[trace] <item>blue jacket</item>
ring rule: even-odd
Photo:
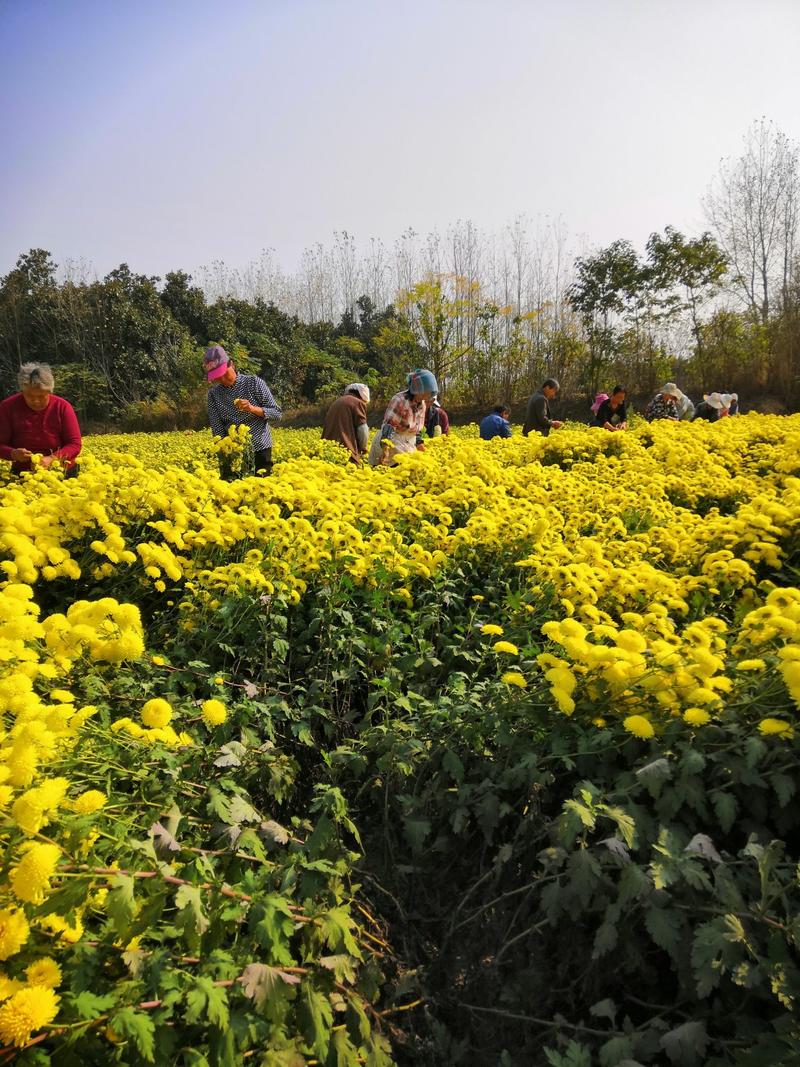
[[[490,440],[496,437],[509,438],[511,435],[511,429],[508,421],[500,415],[496,413],[491,413],[482,420],[479,428],[480,438],[484,440]]]

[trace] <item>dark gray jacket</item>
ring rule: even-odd
[[[536,430],[545,436],[549,435],[552,423],[548,398],[539,390],[531,396],[528,403],[522,432],[523,436],[527,436],[531,430]]]

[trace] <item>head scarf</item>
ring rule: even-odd
[[[368,386],[362,383],[354,383],[347,386],[344,393],[357,394],[365,404],[369,404],[370,400],[370,391]]]
[[[438,393],[438,385],[435,377],[432,372],[426,369],[416,369],[407,376],[407,389],[412,395],[416,395],[428,392],[434,394]]]

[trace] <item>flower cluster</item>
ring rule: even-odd
[[[413,612],[417,589],[446,575],[459,584],[470,615],[470,635],[484,651],[480,669],[496,680],[501,697],[531,716],[573,716],[593,729],[618,724],[628,743],[647,742],[672,722],[685,731],[709,730],[723,716],[736,715],[770,745],[792,742],[800,699],[800,594],[788,577],[797,566],[800,526],[800,418],[745,417],[714,425],[652,424],[618,436],[586,428],[564,430],[550,437],[487,442],[457,430],[386,469],[356,468],[315,431],[276,434],[276,468],[270,479],[220,477],[216,458],[241,466],[250,434],[235,429],[215,445],[208,434],[132,435],[90,441],[77,480],[41,469],[0,487],[5,520],[0,535],[0,801],[6,821],[0,835],[8,860],[0,890],[0,1042],[19,1046],[58,1019],[62,954],[94,921],[87,906],[57,908],[52,896],[87,859],[114,817],[113,767],[89,776],[93,739],[101,736],[125,766],[159,752],[198,752],[228,721],[228,705],[217,696],[182,703],[152,681],[127,705],[98,707],[75,699],[81,672],[91,671],[100,694],[112,673],[132,672],[145,653],[142,609],[174,608],[181,638],[201,640],[226,598],[268,612],[270,603],[295,604],[337,578],[366,599],[378,589],[400,613]],[[520,591],[505,606],[471,575],[515,577]],[[147,667],[167,671],[159,654]],[[62,610],[45,614],[37,600]]]

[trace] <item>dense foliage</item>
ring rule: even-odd
[[[456,431],[390,469],[357,470],[313,432],[279,431],[273,477],[221,480],[207,433],[92,439],[76,480],[45,470],[4,484],[0,610],[2,869],[0,876],[0,1061],[27,1064],[447,1064],[548,1062],[556,1067],[661,1063],[765,1066],[799,1056],[797,711],[800,706],[800,419],[750,416],[714,424],[641,424],[626,435],[577,427],[542,438],[490,442]]]

